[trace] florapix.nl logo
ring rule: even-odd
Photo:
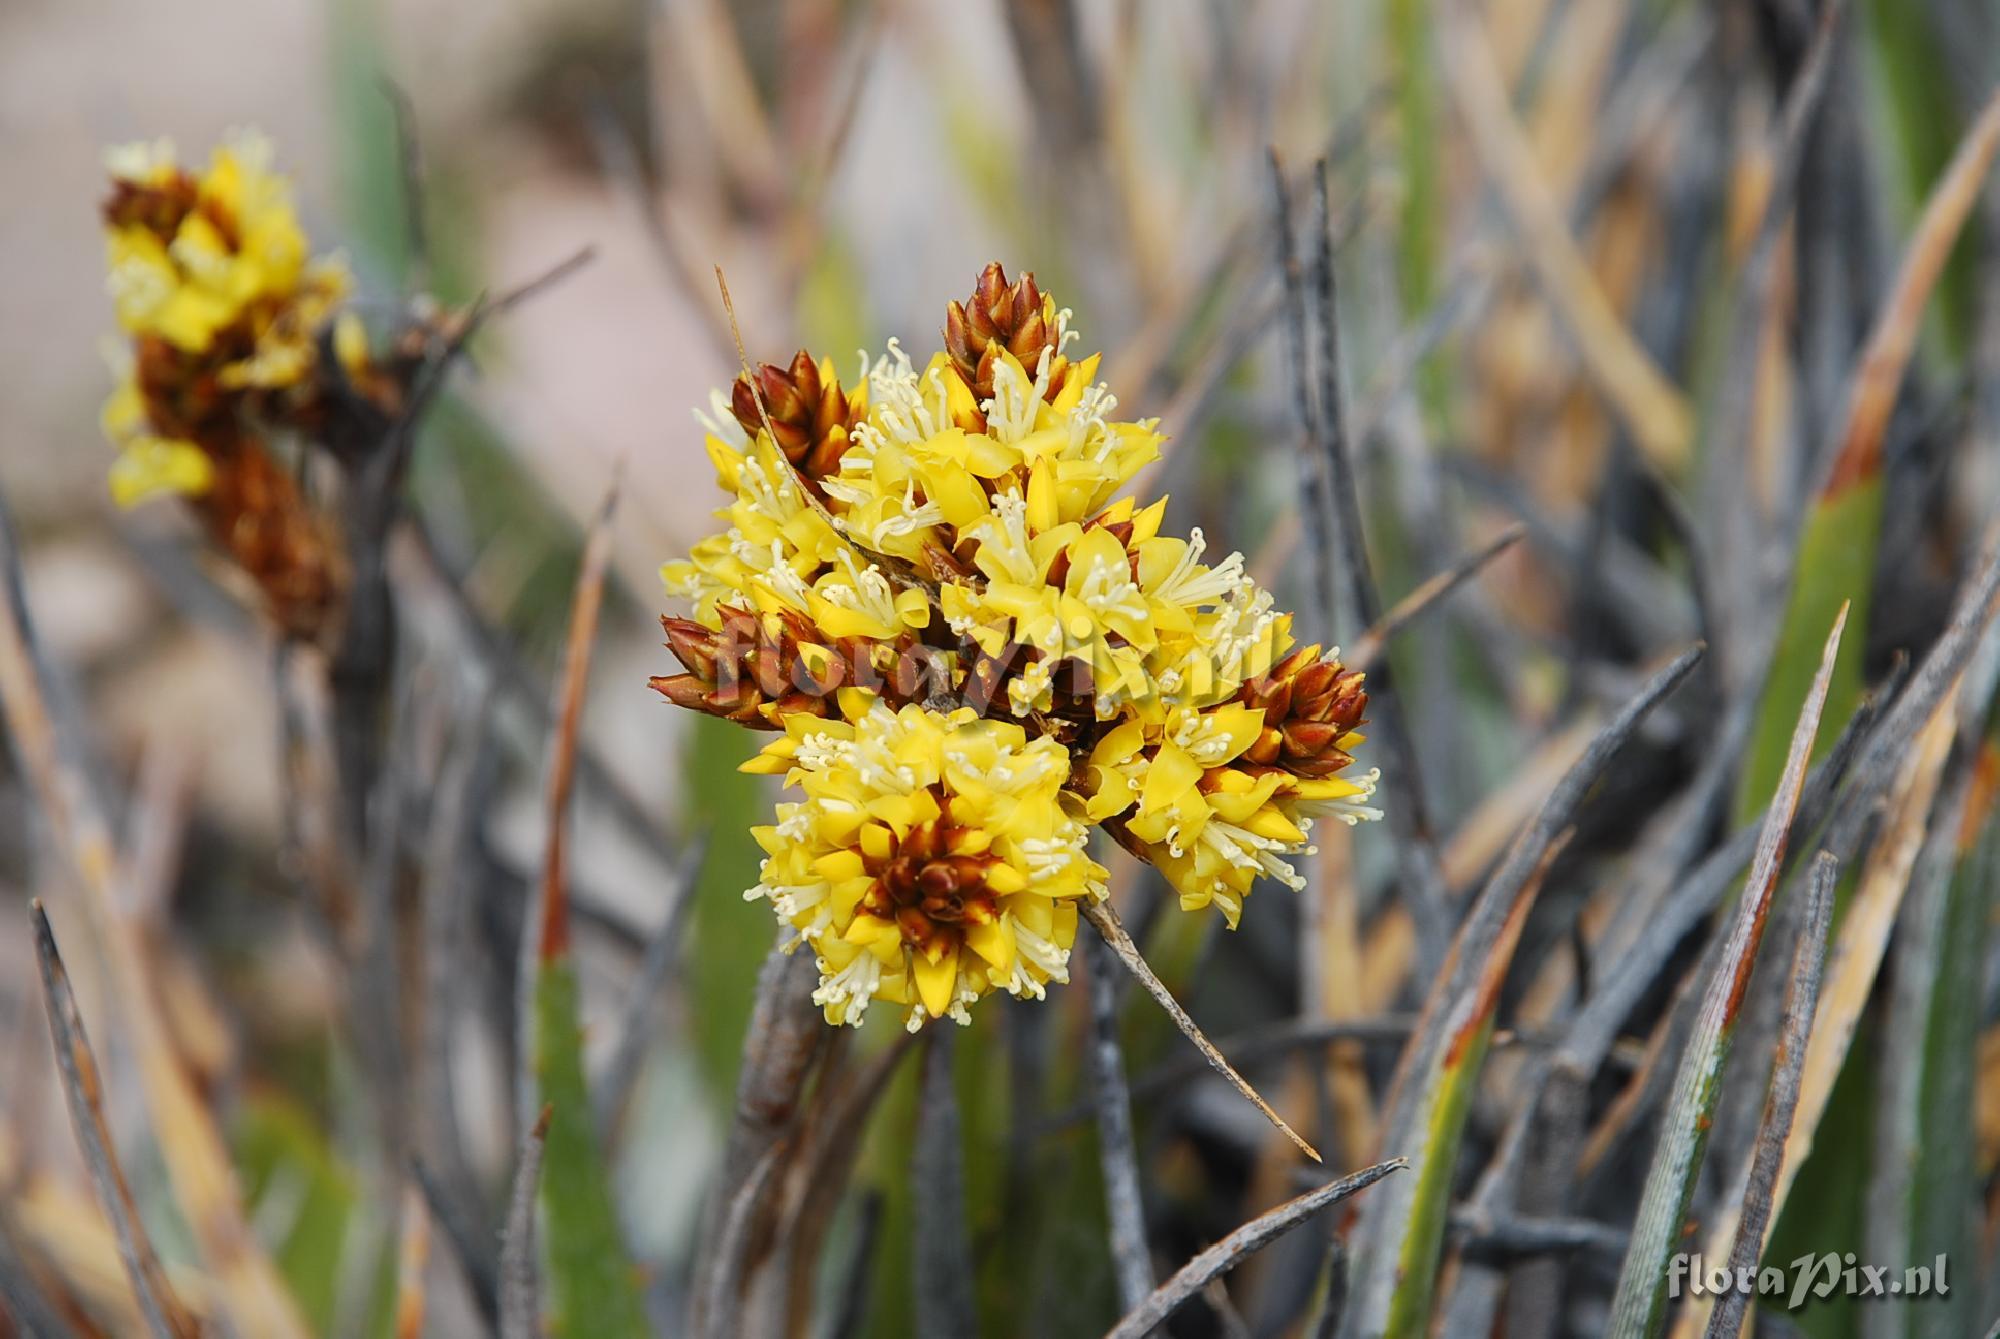
[[[1675,1254],[1668,1264],[1668,1296],[1674,1298],[1748,1294],[1778,1303],[1794,1311],[1810,1301],[1838,1295],[1857,1298],[1914,1298],[1943,1297],[1949,1294],[1948,1257],[1940,1253],[1931,1263],[1897,1267],[1866,1264],[1851,1252],[1800,1256],[1784,1266],[1773,1264],[1732,1266],[1726,1262],[1710,1262],[1698,1253]]]

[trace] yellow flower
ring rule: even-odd
[[[109,471],[109,484],[116,506],[127,509],[162,494],[198,495],[208,491],[214,480],[214,467],[208,455],[192,442],[142,435],[127,440]]]
[[[1012,354],[995,347],[993,396],[979,403],[947,353],[935,354],[920,376],[896,340],[883,358],[864,366],[868,405],[836,472],[821,481],[829,497],[840,505],[841,524],[865,547],[917,562],[931,543],[948,550],[991,512],[987,500],[1010,495],[1024,501],[1028,526],[1037,534],[1091,518],[1160,450],[1156,421],[1112,422],[1117,401],[1102,384],[1090,384],[1100,359],[1094,355],[1068,370],[1060,389],[1049,395],[1053,347],[1045,349],[1036,372],[1027,372]]]
[[[1017,715],[1051,708],[1055,669],[1067,659],[1087,669],[1096,719],[1106,722],[1129,710],[1157,723],[1176,704],[1211,704],[1233,695],[1246,679],[1266,670],[1289,645],[1288,621],[1270,611],[1270,596],[1243,575],[1240,553],[1211,568],[1200,561],[1206,547],[1198,529],[1189,542],[1157,536],[1165,502],[1138,511],[1124,498],[1083,526],[1068,522],[1037,532],[1026,500],[1003,494],[993,499],[993,514],[964,535],[975,544],[973,563],[984,583],[946,583],[939,606],[954,630],[973,639],[988,655],[1001,656],[1009,646],[1033,648],[1040,656],[1008,682],[1008,704]]]
[[[893,339],[850,396],[807,352],[745,378],[705,416],[727,527],[661,570],[670,592],[693,603],[693,618],[665,620],[686,673],[655,681],[670,701],[786,733],[750,769],[786,773],[807,795],[757,834],[769,856],[756,889],[817,953],[828,1019],[853,1022],[875,997],[911,1006],[911,1025],[962,1009],[993,987],[1033,995],[1063,971],[1079,896],[1101,896],[1103,872],[1084,855],[1083,834],[1094,824],[1165,873],[1188,910],[1217,905],[1233,927],[1257,878],[1298,886],[1316,819],[1370,820],[1375,773],[1345,777],[1367,702],[1361,675],[1292,642],[1291,622],[1233,552],[1211,563],[1203,534],[1161,535],[1165,500],[1143,507],[1119,492],[1160,449],[1155,421],[1115,422],[1116,400],[1093,380],[1099,358],[1068,359],[1069,319],[1027,274],[1010,284],[999,265],[988,266],[969,301],[948,308],[944,349],[919,367]],[[938,678],[904,673],[917,656]]]
[[[752,608],[768,613],[784,607],[809,616],[815,612],[812,591],[819,586],[821,600],[835,607],[862,611],[873,636],[888,638],[912,619],[926,618],[930,602],[923,598],[901,600],[879,568],[859,555],[806,493],[799,478],[766,433],[751,443],[726,419],[710,422],[706,443],[720,485],[733,496],[730,504],[715,514],[729,523],[727,530],[696,543],[688,559],[666,563],[660,573],[669,593],[692,602],[695,620],[719,629],[723,606]]]
[[[1050,738],[1031,739],[1012,722],[977,719],[968,708],[945,715],[913,704],[896,711],[866,693],[842,694],[847,721],[788,716],[786,732],[746,768],[784,773],[806,798],[777,806],[778,824],[752,830],[766,852],[759,884],[745,896],[766,899],[815,954],[823,981],[814,997],[832,1023],[858,1024],[875,998],[910,1007],[906,1025],[914,1030],[933,1017],[970,1021],[965,1007],[994,989],[1039,999],[1048,981],[1065,981],[1081,898],[1102,898],[1106,872],[1087,855],[1086,828],[1065,806],[1068,752]]]
[[[1316,819],[1330,817],[1351,824],[1381,816],[1369,804],[1379,775],[1309,777],[1243,760],[1265,729],[1263,709],[1233,701],[1204,711],[1181,707],[1170,712],[1164,724],[1153,728],[1135,717],[1100,738],[1080,772],[1079,783],[1087,819],[1110,825],[1120,838],[1163,871],[1186,911],[1218,905],[1231,929],[1239,922],[1243,901],[1258,878],[1269,876],[1296,890],[1306,882],[1289,858],[1315,852],[1308,839]]]
[[[121,326],[133,336],[156,337],[186,354],[207,355],[226,332],[251,352],[233,356],[216,370],[225,388],[295,385],[314,361],[313,340],[351,286],[344,263],[336,258],[308,260],[308,243],[292,205],[288,181],[270,169],[271,145],[262,137],[244,132],[215,149],[206,170],[197,176],[177,166],[169,142],[125,147],[107,153],[114,191],[105,206],[108,284]]]

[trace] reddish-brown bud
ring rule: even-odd
[[[1002,349],[1011,354],[1032,377],[1046,352],[1049,358],[1047,395],[1053,400],[1065,382],[1070,367],[1059,346],[1060,337],[1054,300],[1040,290],[1032,273],[1025,273],[1010,286],[1001,263],[992,261],[982,272],[970,299],[948,304],[943,334],[946,350],[961,378],[972,388],[975,398],[983,402],[992,397],[994,372]]]
[[[732,387],[731,410],[741,427],[754,437],[763,430],[767,413],[770,429],[781,451],[810,480],[835,472],[859,413],[834,376],[825,376],[807,351],[799,350],[788,368],[766,363],[756,371],[754,387],[750,376],[739,376]],[[759,396],[763,403],[763,414],[759,410]]]
[[[1237,699],[1264,712],[1266,726],[1244,756],[1249,763],[1279,767],[1305,777],[1317,778],[1333,774],[1353,761],[1338,743],[1363,723],[1367,700],[1363,672],[1346,669],[1337,659],[1320,660],[1320,647],[1311,645],[1288,654],[1269,673],[1244,685]]]
[[[197,206],[200,191],[194,178],[183,172],[176,172],[160,183],[141,183],[122,178],[114,178],[111,190],[100,207],[104,222],[112,228],[142,227],[164,241],[171,241],[186,218]]]

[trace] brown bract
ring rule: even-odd
[[[836,471],[859,413],[834,376],[825,375],[807,350],[800,349],[788,368],[766,362],[756,371],[754,389],[749,375],[739,376],[732,387],[731,408],[735,419],[754,438],[763,430],[765,420],[758,407],[759,396],[780,450],[809,482]]]
[[[199,192],[194,178],[185,172],[176,172],[165,182],[144,184],[121,178],[115,179],[111,191],[100,206],[103,219],[111,227],[142,226],[165,241],[171,240],[184,220],[197,207]]]
[[[992,923],[998,915],[996,896],[986,885],[987,870],[999,861],[985,849],[989,840],[983,832],[958,826],[951,819],[950,798],[934,787],[932,792],[942,811],[940,817],[912,828],[899,842],[891,831],[885,853],[863,853],[864,868],[875,880],[861,900],[861,910],[897,926],[904,942],[934,963],[957,945],[968,927]]]
[[[868,687],[893,705],[902,705],[951,688],[949,668],[942,653],[906,637],[893,643],[823,636],[811,619],[790,609],[763,614],[725,606],[718,611],[723,627],[712,630],[691,619],[662,616],[668,644],[685,668],[684,674],[652,677],[649,684],[674,704],[759,729],[782,729],[782,716],[796,712],[824,718],[836,713],[835,693],[846,686]]]
[[[1321,659],[1321,648],[1315,645],[1294,650],[1267,675],[1243,685],[1238,699],[1265,712],[1265,728],[1245,755],[1247,762],[1278,767],[1304,777],[1323,778],[1347,766],[1353,759],[1339,747],[1339,741],[1363,724],[1368,699],[1362,672],[1346,669],[1337,658]]]
[[[308,505],[291,472],[258,442],[246,440],[223,447],[208,447],[217,467],[210,489],[189,501],[213,539],[259,588],[276,623],[289,636],[305,640],[316,639],[329,627],[347,585],[348,565],[332,518]]]
[[[1063,387],[1070,365],[1059,349],[1060,336],[1054,300],[1040,291],[1031,271],[1010,286],[1001,263],[988,263],[966,303],[949,303],[944,331],[945,346],[957,371],[981,403],[993,397],[994,373],[1001,348],[1012,354],[1032,376],[1045,350],[1049,355],[1047,397],[1053,400]]]

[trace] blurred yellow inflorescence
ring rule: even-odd
[[[325,424],[329,396],[320,369],[319,342],[329,337],[346,374],[360,374],[368,360],[366,336],[354,316],[340,311],[352,284],[339,257],[313,258],[292,204],[289,183],[272,170],[270,143],[246,132],[217,147],[201,173],[181,166],[168,142],[125,146],[106,155],[112,184],[102,207],[109,289],[125,339],[111,354],[118,383],[102,412],[103,429],[120,450],[108,477],[115,502],[126,508],[165,493],[191,498],[210,533],[262,590],[276,619],[294,635],[321,631],[342,584],[341,560],[328,523],[302,499],[290,469],[267,449],[265,436],[275,430],[312,435]]]
[[[1039,998],[1047,981],[1064,981],[1080,899],[1104,897],[1104,871],[1085,852],[1092,824],[1162,870],[1189,910],[1216,904],[1232,927],[1256,878],[1268,874],[1296,888],[1315,818],[1369,819],[1376,774],[1346,775],[1367,701],[1360,674],[1291,641],[1290,623],[1232,554],[1211,565],[1199,530],[1185,540],[1160,534],[1165,501],[1144,507],[1118,493],[1160,450],[1156,421],[1120,421],[1093,356],[1071,361],[1069,318],[1026,274],[1013,284],[992,264],[967,302],[949,304],[942,349],[919,371],[895,342],[844,391],[830,362],[800,355],[744,377],[704,416],[728,526],[661,571],[669,592],[691,604],[691,617],[662,620],[685,672],[653,681],[674,703],[785,734],[747,767],[785,775],[806,794],[757,835],[768,854],[755,889],[817,954],[827,1019],[854,1024],[874,997],[908,1006],[911,1028],[940,1015],[967,1021],[965,1006],[994,988]]]

